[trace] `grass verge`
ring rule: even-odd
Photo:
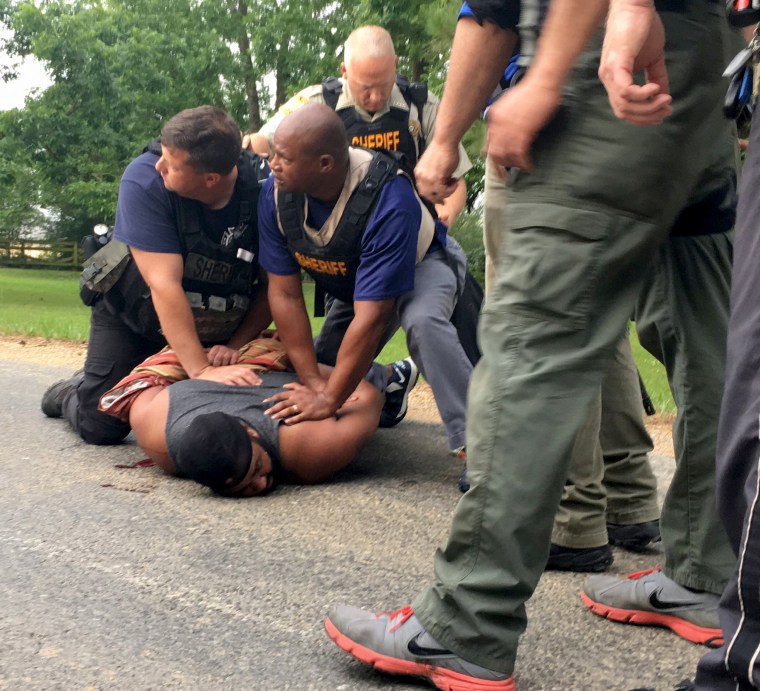
[[[79,298],[78,274],[70,272],[0,268],[0,334],[35,336],[51,339],[82,341],[87,339],[89,328],[89,309],[82,304]],[[662,365],[640,347],[633,328],[631,338],[638,367],[649,393],[658,412],[673,412],[675,408]],[[405,358],[408,354],[403,333],[399,331],[382,351],[378,359],[385,363]],[[311,309],[313,302],[313,285],[308,283],[304,285],[307,308]],[[325,319],[312,317],[312,331],[317,334]]]

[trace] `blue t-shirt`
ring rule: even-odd
[[[421,220],[421,210],[411,184],[405,177],[398,176],[384,185],[362,237],[360,260],[356,276],[354,300],[382,300],[396,297],[413,290],[418,236]],[[300,267],[288,250],[287,243],[277,224],[274,196],[274,178],[270,177],[263,186],[259,200],[258,217],[260,240],[260,264],[267,272],[278,275],[291,275],[300,272]],[[308,196],[308,224],[314,228],[321,228],[333,210],[334,203],[326,203]]]
[[[131,247],[150,252],[182,254],[182,245],[171,201],[171,193],[165,187],[162,177],[154,167],[159,158],[156,154],[146,152],[134,159],[126,168],[120,183],[114,232],[114,238]],[[204,216],[206,230],[211,240],[219,243],[225,231],[233,229],[239,221],[239,196],[237,188],[226,206],[215,211],[196,201]]]

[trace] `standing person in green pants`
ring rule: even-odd
[[[468,465],[472,487],[457,505],[447,543],[436,553],[434,582],[410,604],[394,613],[377,614],[349,607],[332,608],[325,626],[340,647],[384,670],[425,675],[441,688],[462,689],[478,684],[491,689],[511,689],[518,641],[526,625],[525,604],[536,587],[548,555],[553,521],[567,474],[571,450],[653,264],[682,212],[706,200],[704,183],[733,156],[734,131],[722,116],[722,59],[728,38],[721,3],[705,0],[661,3],[668,37],[666,52],[672,63],[669,84],[660,78],[662,65],[643,62],[649,81],[643,110],[672,102],[673,114],[658,128],[636,128],[615,120],[597,76],[601,35],[583,52],[608,7],[606,0],[553,0],[537,52],[530,49],[529,28],[540,23],[541,3],[522,2],[523,52],[536,57],[522,83],[489,111],[488,153],[501,165],[521,167],[510,194],[507,244],[494,291],[482,313],[480,335],[483,354],[471,381],[468,415]],[[472,102],[453,102],[439,111],[438,134],[426,152],[429,175],[422,160],[417,172],[423,193],[434,200],[447,192],[456,162],[457,123],[477,110],[496,84],[509,56],[506,36],[516,23],[512,4],[473,0],[474,24],[456,35],[445,93],[469,93]],[[665,570],[628,581],[629,610],[654,614],[660,624],[687,623],[691,640],[712,641],[720,636],[716,615],[717,595],[734,567],[729,544],[700,539],[701,526],[689,525],[687,539],[697,538],[684,563],[670,564],[667,543]],[[704,518],[714,511],[714,468],[705,456],[686,454],[678,460],[703,482],[679,490]],[[690,316],[673,312],[668,318],[681,337],[689,333]],[[714,216],[711,232],[729,231],[733,218]],[[691,405],[689,386],[675,387],[678,405]],[[720,352],[704,375],[720,380]],[[702,328],[718,334],[726,325],[711,321],[709,314]],[[639,589],[658,598],[635,599]],[[691,281],[703,280],[693,265]],[[688,353],[699,361],[699,347]],[[665,501],[681,499],[671,491]],[[684,375],[671,369],[672,380]],[[696,554],[711,545],[711,554]],[[693,314],[703,308],[692,302]]]
[[[605,376],[600,392],[574,444],[570,468],[555,522],[546,569],[582,572],[596,572],[606,570],[613,563],[613,553],[609,543],[628,549],[639,550],[659,540],[659,509],[657,499],[657,484],[648,456],[654,445],[644,423],[638,375],[627,331],[618,346],[612,366]],[[509,193],[503,170],[489,157],[486,162],[484,217],[484,242],[486,258],[486,298],[493,291],[500,247],[505,241]],[[469,7],[465,2],[459,19],[468,16]]]

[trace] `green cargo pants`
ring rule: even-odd
[[[592,405],[643,284],[644,275],[679,214],[696,194],[703,174],[723,151],[732,151],[734,133],[720,111],[725,85],[721,79],[724,42],[729,40],[719,3],[687,2],[683,13],[663,13],[674,114],[658,128],[638,128],[614,119],[597,76],[598,51],[585,55],[573,73],[561,111],[534,142],[535,173],[518,177],[511,191],[508,238],[495,285],[483,312],[479,332],[483,355],[470,384],[468,419],[468,464],[472,488],[457,505],[448,541],[436,553],[434,583],[412,602],[418,618],[438,641],[466,659],[497,671],[512,673],[519,637],[526,625],[525,602],[533,593],[547,559],[553,522],[567,474],[572,445]]]
[[[607,544],[607,522],[629,524],[653,520],[659,517],[656,480],[649,463],[648,454],[652,449],[652,442],[644,424],[641,398],[636,367],[627,335],[620,343],[611,369],[606,374],[600,394],[595,399],[590,413],[575,441],[569,470],[551,541],[564,547],[589,548]],[[504,179],[491,159],[486,159],[484,225],[483,235],[486,258],[485,287],[487,296],[496,282],[496,267],[505,238],[508,207],[508,190]]]
[[[718,594],[722,592],[735,567],[735,558],[717,511],[715,495],[715,460],[718,420],[724,380],[733,240],[731,232],[692,236],[672,235],[660,250],[636,307],[636,323],[640,341],[645,348],[665,365],[677,410],[673,431],[676,465],[674,476],[664,500],[660,526],[665,557],[662,570],[680,585]],[[735,173],[733,164],[729,158],[711,170],[709,179],[701,189],[709,196],[718,184]],[[677,221],[675,232],[686,231]]]

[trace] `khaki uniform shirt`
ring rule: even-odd
[[[411,133],[416,140],[421,128],[425,141],[429,143],[432,137],[440,100],[428,90],[427,101],[423,108],[422,124],[415,105],[408,106],[398,86],[394,84],[390,99],[384,108],[371,115],[354,101],[346,80],[342,79],[343,89],[338,99],[336,109],[353,106],[360,117],[368,122],[379,119],[393,107],[410,111],[409,126]],[[257,134],[265,136],[271,141],[276,129],[285,117],[307,103],[324,103],[322,84],[307,87],[288,100],[261,128]],[[473,166],[460,142],[459,149],[459,163],[452,177],[460,178]]]

